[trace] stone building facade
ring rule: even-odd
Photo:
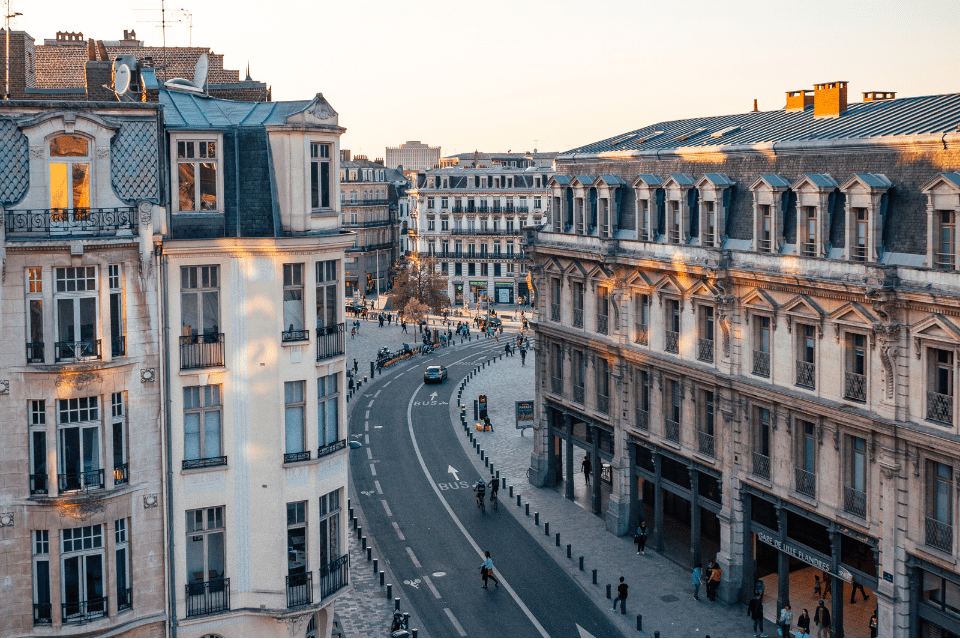
[[[433,147],[418,141],[408,141],[396,147],[386,147],[385,164],[388,168],[406,171],[423,171],[436,168],[440,162],[441,146]]]
[[[465,168],[454,167],[418,173],[415,187],[410,189],[410,209],[409,240],[411,250],[436,257],[439,269],[448,279],[447,294],[453,306],[480,306],[517,303],[519,297],[528,298],[525,255],[521,247],[521,228],[530,225],[538,225],[546,222],[549,191],[548,182],[553,172],[549,169]]]
[[[354,246],[350,248],[346,259],[344,279],[345,293],[348,297],[385,292],[389,285],[394,264],[399,256],[399,239],[397,197],[391,203],[390,190],[390,177],[394,170],[388,170],[382,161],[371,161],[362,155],[351,159],[342,160],[340,167],[340,193],[341,227],[356,233]]]
[[[551,186],[551,225],[524,238],[538,292],[536,331],[538,345],[537,394],[541,415],[531,462],[538,485],[562,483],[572,498],[576,448],[592,458],[603,479],[593,485],[593,508],[615,535],[632,533],[642,518],[651,526],[653,547],[667,549],[679,534],[690,541],[673,545],[676,556],[692,565],[714,559],[725,570],[719,596],[728,601],[750,598],[760,578],[777,603],[814,609],[813,579],[816,575],[834,616],[834,636],[866,636],[868,615],[877,609],[880,636],[933,636],[960,632],[958,550],[956,510],[960,473],[957,368],[960,338],[957,216],[960,206],[960,136],[955,131],[960,94],[894,100],[889,92],[867,92],[862,103],[847,105],[847,83],[825,83],[810,91],[789,93],[786,110],[659,123],[562,154]],[[867,587],[870,605],[846,603],[854,583]]]

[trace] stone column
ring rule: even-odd
[[[743,521],[742,520],[742,586],[740,596],[741,600],[752,597],[756,589],[757,576],[755,566],[755,543],[753,534],[751,530],[752,510],[752,501],[749,494],[740,492]]]
[[[843,610],[845,594],[844,591],[844,581],[837,576],[832,577],[833,585],[832,591],[831,610],[832,624],[831,637],[838,638],[844,637],[843,620]],[[830,529],[830,534],[832,553],[833,566],[835,575],[839,567],[841,552],[841,533],[834,529]]]
[[[51,624],[54,632],[50,634],[58,634],[63,622],[62,617],[63,610],[61,602],[64,600],[63,585],[61,574],[61,548],[62,530],[54,528],[49,530],[50,591],[51,611]],[[47,521],[48,525],[56,519],[48,516]],[[31,544],[35,542],[32,538]]]
[[[574,464],[572,438],[573,430],[572,426],[573,422],[572,418],[569,414],[564,414],[564,422],[566,434],[565,449],[565,464],[566,468],[565,481],[565,498],[574,500]]]
[[[690,502],[691,512],[691,563],[695,566],[701,562],[701,518],[698,489],[699,479],[699,471],[692,466],[687,469],[690,477],[691,498]]]
[[[627,514],[628,531],[634,531],[638,528],[640,519],[640,499],[638,481],[638,474],[636,469],[638,448],[637,444],[628,444],[629,453],[625,455],[628,465],[626,474],[629,484],[626,490],[621,492],[628,498]]]
[[[544,479],[544,486],[555,486],[556,468],[559,460],[556,454],[555,447],[555,421],[558,417],[558,411],[551,407],[548,411],[547,425],[545,434],[546,440],[545,444],[547,465],[546,475]]]
[[[107,607],[106,614],[112,619],[116,618],[118,611],[118,604],[115,579],[116,568],[115,537],[115,522],[105,521],[102,526],[104,537],[104,547],[105,553],[103,566],[104,572],[104,595],[107,600]],[[113,569],[107,569],[111,565]],[[109,481],[112,483],[112,476]]]
[[[602,516],[601,479],[602,462],[598,453],[598,442],[600,434],[600,430],[598,426],[592,425],[588,425],[588,429],[592,432],[590,453],[591,463],[594,470],[592,489],[592,509],[594,514]]]
[[[654,455],[655,475],[654,484],[654,531],[653,546],[658,552],[662,552],[664,548],[663,538],[664,540],[664,523],[663,500],[661,483],[662,461],[662,455],[656,452]]]
[[[777,609],[778,613],[786,605],[790,603],[789,596],[789,556],[783,552],[778,552],[778,592]],[[777,506],[776,511],[778,523],[778,529],[779,539],[781,543],[785,543],[787,538],[787,512],[783,507]]]

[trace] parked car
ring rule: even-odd
[[[434,382],[441,383],[447,379],[447,371],[444,366],[436,365],[428,366],[424,374],[424,383],[430,383]]]
[[[501,327],[502,321],[499,317],[493,316],[488,316],[484,318],[486,321],[488,326],[491,326],[495,328]]]

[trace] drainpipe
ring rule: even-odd
[[[168,573],[170,612],[169,625],[171,637],[177,637],[177,613],[175,551],[173,511],[173,497],[172,440],[170,418],[170,400],[168,392],[170,383],[169,346],[168,291],[165,285],[168,259],[166,255],[157,255],[159,285],[162,291],[161,320],[161,355],[164,379],[161,389],[161,395],[166,445],[167,505],[168,549],[167,555],[169,564]]]

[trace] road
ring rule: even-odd
[[[349,433],[362,436],[364,448],[351,450],[351,472],[355,491],[351,498],[360,505],[368,522],[364,532],[373,535],[401,585],[403,597],[416,610],[429,636],[510,637],[622,636],[580,589],[505,509],[512,508],[505,490],[500,510],[479,513],[471,487],[479,478],[450,421],[449,402],[455,402],[459,380],[488,356],[502,352],[503,342],[482,339],[426,357],[416,357],[386,372],[383,380],[355,396]],[[480,567],[485,550],[490,550],[500,585],[481,590]],[[424,386],[422,371],[431,363],[447,365],[450,376],[445,383]]]

